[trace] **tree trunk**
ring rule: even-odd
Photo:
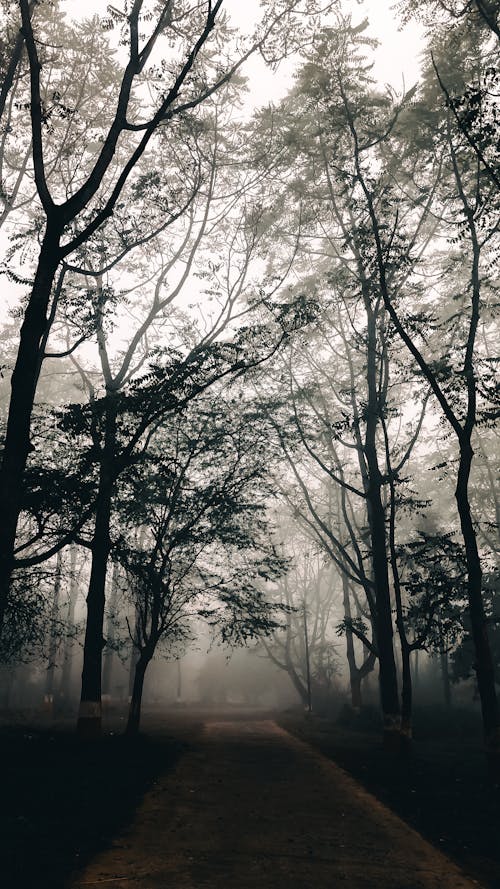
[[[65,709],[67,709],[68,702],[70,698],[71,688],[72,648],[72,641],[66,636],[64,647],[64,652],[59,693]],[[75,622],[75,613],[78,594],[78,586],[76,576],[76,568],[77,548],[73,544],[70,549],[70,567],[69,596],[67,617],[68,627],[73,627]]]
[[[0,476],[0,501],[2,505],[2,518],[0,524],[0,636],[2,632],[9,593],[11,575],[14,567],[14,552],[18,519],[21,505],[24,473],[31,447],[30,436],[31,420],[40,366],[40,345],[47,327],[47,314],[53,282],[60,259],[59,241],[61,236],[59,227],[48,224],[42,244],[34,283],[21,328],[19,346],[15,365],[11,380],[11,394]]]
[[[402,701],[401,724],[401,733],[403,740],[407,743],[411,742],[412,734],[412,716],[413,696],[411,666],[411,649],[401,635],[402,680]]]
[[[353,711],[357,714],[361,713],[362,705],[361,677],[357,668],[350,676],[351,702]]]
[[[44,709],[48,715],[53,715],[54,691],[56,663],[58,644],[57,621],[59,610],[62,575],[62,550],[59,550],[57,555],[53,602],[51,614],[50,639],[48,657],[48,663],[46,677],[44,701]]]
[[[377,660],[377,656],[375,652],[371,651],[364,647],[363,650],[365,654],[365,659],[361,666],[358,670],[360,677],[361,681],[369,679],[370,675],[374,669]]]
[[[500,716],[495,684],[494,665],[487,630],[487,623],[482,596],[482,571],[475,531],[472,519],[468,494],[468,485],[473,455],[473,451],[470,442],[462,440],[460,444],[460,457],[456,490],[455,494],[465,548],[468,577],[468,601],[472,635],[475,649],[475,665],[479,695],[481,703],[484,735],[486,750],[500,761]]]
[[[176,662],[177,668],[177,687],[176,702],[181,704],[182,698],[182,679],[181,662],[179,657]]]
[[[379,663],[379,682],[381,706],[384,724],[384,742],[389,749],[398,746],[401,719],[396,664],[393,642],[393,628],[388,566],[385,512],[382,500],[382,477],[379,466],[377,450],[377,430],[380,420],[380,406],[377,385],[377,341],[376,318],[371,307],[369,294],[365,293],[364,298],[367,320],[367,367],[366,374],[368,394],[368,400],[366,412],[366,428],[364,449],[368,472],[366,495],[375,591],[376,613],[376,633]]]
[[[129,674],[128,697],[129,703],[132,699],[136,668],[139,658],[139,651],[141,643],[139,626],[140,616],[140,611],[137,603],[136,602],[132,646],[129,665]]]
[[[140,724],[142,697],[146,670],[151,658],[142,653],[136,663],[133,686],[132,695],[130,703],[128,720],[126,730],[126,735],[137,735]]]
[[[114,643],[115,633],[115,628],[116,610],[118,594],[118,565],[114,563],[112,572],[109,610],[106,631],[106,645],[104,650],[102,680],[102,687],[105,694],[110,695],[111,691],[111,682],[114,654],[113,646],[108,643]]]
[[[391,748],[399,743],[398,738],[400,730],[400,706],[398,692],[397,674],[393,643],[393,629],[385,543],[385,519],[379,489],[373,492],[374,498],[372,517],[372,547],[377,615],[377,641],[379,661],[379,682],[381,702],[384,724],[384,740],[387,746]]]
[[[309,643],[308,630],[306,606],[304,601],[303,606],[304,639],[305,649],[306,682],[307,694],[307,709],[310,714],[312,711],[311,676],[310,665],[310,658]]]
[[[103,634],[106,574],[110,550],[110,522],[114,481],[114,469],[117,415],[117,407],[114,393],[108,393],[105,415],[105,439],[101,454],[98,495],[96,501],[96,513],[94,535],[91,549],[92,553],[91,573],[87,598],[87,616],[82,677],[81,696],[77,730],[81,735],[93,737],[100,734],[102,725],[102,652],[104,643]]]
[[[352,709],[358,714],[362,706],[362,699],[361,684],[362,678],[357,667],[354,644],[354,637],[349,625],[352,615],[350,603],[348,580],[345,574],[342,572],[343,601],[344,613],[346,621],[346,653],[349,671]]]
[[[452,701],[451,696],[451,686],[449,673],[448,652],[443,647],[440,652],[440,659],[441,673],[443,685],[443,689],[444,701],[447,708],[451,708]]]
[[[297,673],[289,657],[286,657],[286,671],[291,679],[292,683],[300,698],[304,709],[308,707],[309,700],[307,690],[303,682]]]

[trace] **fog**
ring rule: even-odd
[[[498,789],[500,785],[500,652],[498,362],[498,272],[500,252],[500,3],[483,0],[402,0],[392,6],[375,0],[125,0],[79,3],[74,0],[4,0],[0,5],[0,650],[0,760],[8,765],[0,826],[7,850],[0,877],[16,889],[111,885],[326,889],[498,887]]]

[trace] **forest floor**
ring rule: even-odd
[[[117,889],[262,889],[297,889],[345,886],[351,889],[458,889],[475,886],[498,887],[492,861],[490,869],[480,856],[455,854],[445,835],[441,844],[434,828],[426,832],[434,847],[388,809],[387,805],[424,833],[424,827],[400,804],[407,791],[397,794],[393,777],[388,791],[383,780],[383,751],[371,755],[365,748],[367,733],[355,733],[323,721],[288,715],[279,720],[296,734],[307,738],[313,748],[282,729],[265,713],[227,710],[223,713],[173,711],[145,718],[145,734],[133,741],[109,733],[100,741],[83,745],[63,724],[47,729],[20,727],[0,730],[0,750],[7,768],[3,783],[0,831],[3,846],[1,884],[6,889],[55,889],[111,886]],[[479,798],[472,800],[469,785],[448,816],[450,826],[465,819],[458,809],[468,810],[469,827],[477,821]],[[320,749],[350,771],[386,805],[382,804],[321,753]],[[467,868],[470,880],[435,847],[443,847]],[[420,798],[422,783],[419,771],[414,769],[411,777]],[[399,765],[401,787],[410,786]],[[436,807],[430,795],[428,817]]]
[[[23,721],[20,717],[15,725],[0,727],[0,755],[3,767],[0,797],[0,843],[1,853],[0,886],[4,889],[60,889],[67,885],[68,875],[111,842],[118,832],[130,822],[144,794],[160,773],[164,774],[175,765],[186,746],[186,741],[170,734],[142,736],[132,741],[118,734],[107,733],[97,741],[84,743],[74,734],[74,721],[47,726],[44,720]]]
[[[280,725],[328,757],[358,781],[366,789],[488,889],[500,889],[500,788],[491,779],[482,743],[480,719],[467,710],[428,707],[417,710],[415,715],[414,740],[406,755],[396,756],[383,749],[379,722],[369,714],[359,719],[346,712],[345,719],[328,719],[288,712],[277,717]]]

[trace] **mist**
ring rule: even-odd
[[[0,833],[8,838],[7,880],[14,887],[152,886],[327,887],[497,887],[500,760],[500,626],[498,458],[499,3],[403,0],[390,9],[369,0],[263,0],[259,3],[122,0],[115,4],[66,0],[4,0],[0,6],[0,264],[3,300],[0,316],[0,749],[9,768]]]

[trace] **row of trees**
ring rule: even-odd
[[[450,596],[457,607],[466,595],[486,740],[492,750],[498,746],[498,712],[494,662],[486,629],[492,615],[486,613],[477,523],[472,519],[470,483],[475,443],[480,440],[486,462],[494,456],[495,437],[490,428],[496,417],[494,373],[495,274],[498,251],[498,188],[485,157],[486,131],[492,138],[494,97],[475,77],[491,79],[498,53],[482,23],[468,17],[464,25],[434,41],[432,59],[419,87],[400,99],[375,91],[362,60],[367,44],[362,29],[325,30],[297,79],[297,87],[273,117],[273,130],[282,146],[289,213],[302,216],[301,262],[322,307],[320,318],[288,359],[286,413],[293,407],[288,437],[285,415],[276,426],[301,495],[303,518],[342,572],[363,589],[372,637],[348,618],[351,629],[379,659],[381,699],[387,732],[411,732],[411,652],[427,644],[438,623],[448,620]],[[430,493],[411,469],[415,459],[427,460],[420,431],[431,426],[447,439],[447,452],[439,464],[452,476],[450,463],[456,463],[456,502],[461,537],[436,533],[443,516],[429,515]],[[402,661],[402,713],[400,708],[393,640],[394,623],[398,634]],[[483,133],[475,113],[472,125],[462,109],[466,101],[473,105],[474,89],[481,106]],[[401,514],[417,513],[412,526],[400,530]],[[305,472],[297,462],[294,438],[309,464]],[[492,514],[478,516],[483,527],[495,519]],[[332,482],[338,502],[332,507]]]
[[[159,435],[178,442],[177,423],[183,418],[185,443],[180,455],[164,458],[162,484],[182,485],[173,481],[184,462],[190,467],[197,435],[185,418],[194,401],[202,416],[208,411],[198,400],[213,387],[218,387],[217,405],[223,405],[223,379],[236,377],[271,353],[295,323],[293,309],[275,304],[263,318],[252,317],[233,334],[227,328],[233,316],[250,311],[240,298],[248,287],[249,264],[258,242],[257,221],[247,203],[252,174],[241,162],[242,137],[229,112],[238,101],[238,69],[253,51],[266,52],[270,63],[283,53],[285,44],[307,41],[311,28],[297,38],[296,19],[303,11],[299,2],[268,4],[255,34],[242,47],[219,2],[196,5],[166,2],[158,6],[141,2],[76,25],[64,21],[62,3],[5,3],[6,42],[2,113],[4,224],[16,225],[4,270],[12,282],[32,287],[23,311],[19,345],[13,367],[0,482],[4,506],[0,540],[0,624],[5,640],[17,637],[20,599],[36,608],[37,596],[25,597],[26,575],[72,541],[88,547],[92,558],[88,595],[80,726],[85,731],[99,730],[105,582],[111,550],[125,549],[125,527],[114,529],[119,491],[130,487],[132,467],[161,465]],[[75,405],[55,416],[51,408],[33,410],[45,360],[70,360],[76,372]],[[244,585],[232,601],[224,571],[218,581],[215,560],[213,585],[231,613],[237,613],[244,633],[248,590]],[[148,574],[170,566],[169,544],[155,538],[158,529],[148,528],[143,537],[154,552]],[[218,503],[223,517],[229,508],[214,480],[203,477],[189,483],[199,496],[205,484],[208,498],[200,517]],[[141,667],[147,662],[166,621],[157,615],[149,628],[142,627]],[[195,299],[215,304],[194,318],[181,299],[188,280]],[[181,514],[164,518],[163,538],[183,518],[180,492],[173,505]],[[80,348],[89,339],[97,342],[99,373],[94,365]],[[132,576],[140,570],[140,545],[136,558],[121,556]],[[255,540],[253,561],[266,563],[267,553]],[[222,518],[212,526],[221,547],[224,539]],[[191,571],[202,569],[193,552],[189,584],[196,587]],[[172,577],[158,581],[167,599]],[[227,465],[228,476],[239,471],[240,453],[235,466]],[[245,548],[243,533],[233,546]],[[26,146],[21,166],[19,147]],[[141,589],[148,573],[144,564]]]
[[[484,558],[489,575],[498,568],[483,529],[494,526],[496,501],[492,490],[475,520],[472,513],[474,448],[481,448],[484,471],[495,458],[495,282],[498,252],[498,193],[493,146],[496,132],[493,86],[499,50],[483,17],[465,8],[455,29],[431,34],[431,55],[419,86],[401,98],[376,90],[363,57],[370,44],[362,27],[325,28],[298,74],[296,87],[279,108],[261,116],[262,126],[273,132],[272,173],[281,177],[285,200],[276,229],[278,238],[300,229],[297,268],[319,303],[318,318],[289,350],[268,407],[297,486],[296,509],[343,576],[362,590],[371,633],[346,613],[347,626],[379,660],[381,702],[387,734],[411,734],[411,653],[426,646],[444,623],[450,636],[449,617],[466,602],[487,745],[498,749],[498,708],[494,659],[487,629],[495,614],[485,604]],[[449,480],[455,475],[456,523],[444,509],[433,515],[432,491],[421,477],[424,469],[444,469]],[[422,432],[429,429],[447,441],[441,460],[426,451]],[[400,704],[393,638],[397,630],[402,666],[402,699]],[[400,527],[402,514],[414,515]],[[280,399],[284,412],[275,419]]]
[[[110,563],[120,566],[122,613],[138,655],[129,724],[137,729],[145,671],[159,645],[181,646],[195,617],[203,617],[225,638],[240,641],[260,635],[270,657],[288,671],[303,700],[311,707],[311,650],[314,674],[327,686],[332,678],[336,632],[345,633],[353,704],[361,705],[361,682],[378,664],[385,737],[391,745],[411,735],[413,652],[434,646],[445,653],[471,636],[487,748],[498,753],[500,735],[494,658],[489,638],[494,614],[497,502],[492,491],[495,451],[495,272],[498,254],[498,161],[495,93],[498,51],[495,4],[477,3],[446,10],[442,28],[430,3],[427,55],[420,84],[401,97],[379,88],[370,77],[371,39],[335,4],[267,3],[258,29],[244,48],[218,3],[134,3],[103,18],[66,25],[60,3],[4,3],[6,23],[1,99],[2,224],[11,239],[2,270],[13,286],[29,292],[4,335],[5,363],[13,365],[0,484],[5,509],[0,527],[0,611],[3,656],[19,656],[44,635],[40,615],[58,600],[58,554],[72,544],[88,550],[90,563],[79,727],[87,733],[100,730],[103,634]],[[294,87],[279,105],[245,116],[240,66],[257,49],[271,65],[292,52],[299,61]],[[290,560],[303,578],[301,604],[291,593]],[[296,524],[308,537],[309,562],[293,545]]]

